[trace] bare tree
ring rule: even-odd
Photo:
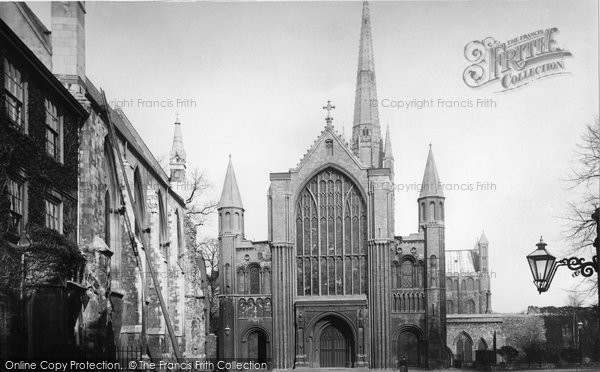
[[[575,164],[567,181],[570,189],[576,197],[568,203],[566,217],[567,238],[570,248],[570,254],[577,255],[588,255],[593,252],[593,242],[596,234],[595,223],[590,216],[600,205],[600,122],[597,117],[595,122],[587,125],[585,131],[575,149]],[[597,276],[592,276],[584,281],[577,291],[585,293],[588,298],[597,293],[598,285]],[[574,276],[578,275],[577,271]]]
[[[567,299],[566,301],[566,305],[570,307],[580,307],[584,305],[586,294],[576,288],[575,288],[568,291]]]
[[[572,191],[579,196],[573,201],[569,202],[568,206],[569,212],[567,216],[568,226],[568,238],[570,241],[573,253],[589,252],[587,250],[592,246],[595,235],[595,224],[591,217],[591,215],[600,204],[600,124],[597,118],[595,123],[587,125],[584,133],[581,138],[581,142],[576,146],[575,155],[575,165],[572,169],[570,178],[567,180]]]
[[[219,305],[218,300],[219,290],[218,281],[219,273],[218,269],[219,259],[219,243],[218,239],[212,238],[205,238],[199,245],[199,249],[204,257],[209,285],[208,292],[209,302],[211,307],[210,312],[210,324],[215,326],[218,324],[217,320],[219,313]]]
[[[177,187],[182,187],[184,188],[183,192],[186,206],[186,214],[195,226],[196,227],[203,226],[209,216],[216,211],[217,202],[213,200],[202,200],[202,198],[205,194],[212,186],[203,173],[199,169],[195,168],[188,177],[188,181]]]

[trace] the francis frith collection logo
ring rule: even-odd
[[[491,37],[470,42],[464,49],[465,58],[471,63],[464,71],[463,80],[469,87],[477,88],[493,84],[500,84],[500,91],[506,91],[521,87],[539,79],[567,73],[564,59],[573,55],[567,50],[561,49],[554,38],[558,31],[558,27],[539,30],[516,37],[505,42],[500,42]]]

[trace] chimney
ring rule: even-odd
[[[51,9],[52,31],[52,42],[53,54],[52,58],[53,68],[53,73],[71,90],[76,84],[82,90],[85,80],[85,8],[83,2],[74,2],[52,2]]]

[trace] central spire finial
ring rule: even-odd
[[[326,106],[323,106],[323,109],[327,111],[327,116],[325,120],[326,120],[327,126],[331,126],[332,124],[333,119],[331,116],[331,110],[335,109],[335,106],[331,105],[331,101],[329,99]]]

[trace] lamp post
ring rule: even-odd
[[[583,323],[581,321],[577,323],[577,332],[578,330],[577,337],[578,344],[579,358],[580,363],[581,365],[583,361],[582,358],[582,354],[581,335],[581,331],[583,327]]]
[[[591,261],[585,261],[585,258],[575,257],[569,257],[556,261],[556,257],[550,254],[546,249],[547,244],[540,237],[540,242],[536,244],[537,249],[528,255],[527,259],[533,276],[534,282],[540,294],[548,290],[558,267],[565,266],[571,270],[585,277],[591,277],[595,272],[597,275],[597,280],[600,270],[598,260],[600,256],[600,207],[598,207],[591,216],[592,220],[596,222],[596,238],[593,244],[596,254],[593,256]],[[598,306],[600,309],[600,280],[597,281],[598,287]]]

